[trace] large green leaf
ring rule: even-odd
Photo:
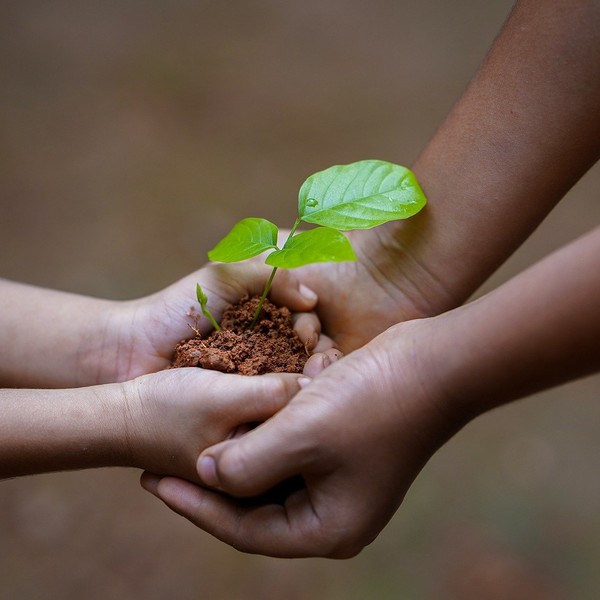
[[[210,260],[229,263],[244,260],[255,256],[269,249],[277,248],[277,241],[278,229],[276,225],[265,219],[259,218],[247,218],[238,222],[232,229],[208,254]]]
[[[289,239],[281,250],[277,250],[269,255],[266,260],[267,264],[274,267],[293,268],[317,262],[332,262],[351,261],[356,259],[353,249],[346,237],[338,231],[325,227],[320,227],[298,234]]]
[[[426,203],[426,199],[413,173],[407,168],[380,160],[365,160],[345,165],[337,165],[311,175],[304,183],[299,192],[299,215],[303,221],[342,230],[367,229],[392,220],[408,218],[418,212]]]

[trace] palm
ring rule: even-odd
[[[180,280],[159,293],[126,304],[126,309],[118,311],[117,380],[122,381],[144,374],[155,372],[169,366],[175,346],[180,341],[192,335],[191,325],[206,335],[211,329],[209,322],[200,315],[198,303],[195,295],[196,283],[200,282],[209,299],[209,308],[214,317],[219,320],[226,305],[235,302],[246,294],[256,295],[262,292],[271,269],[257,262],[232,265],[213,264]],[[299,298],[296,285],[291,285],[283,274],[273,288],[274,302],[288,306],[293,311],[307,310],[307,301]]]
[[[414,318],[429,316],[438,312],[443,300],[437,293],[429,293],[431,286],[424,270],[418,268],[405,252],[398,252],[398,248],[388,248],[378,232],[374,230],[368,232],[351,232],[348,236],[351,240],[357,256],[357,262],[325,263],[308,266],[298,270],[298,275],[302,282],[315,291],[319,298],[317,311],[325,333],[330,336],[341,350],[349,352],[363,345],[393,324]]]

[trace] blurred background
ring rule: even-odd
[[[306,176],[329,165],[376,157],[410,165],[467,83],[511,8],[512,1],[305,0],[301,2],[217,0],[27,1],[0,1],[0,277],[119,300],[152,293],[204,264],[207,250],[242,216],[264,216],[284,227],[293,222],[298,188]],[[279,560],[243,555],[220,543],[171,512],[138,486],[138,472],[123,469],[44,475],[0,483],[0,599],[80,599],[343,600],[403,598],[408,600],[595,599],[600,581],[600,482],[596,458],[600,449],[600,377],[592,377],[492,412],[470,425],[436,455],[413,486],[401,510],[374,543],[352,561]],[[600,221],[600,170],[593,169],[483,290],[488,290]]]

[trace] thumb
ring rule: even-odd
[[[300,473],[302,465],[302,457],[306,449],[294,441],[292,432],[288,431],[286,425],[287,419],[281,419],[276,416],[240,438],[231,439],[211,447],[202,453],[197,462],[197,471],[201,481],[208,486],[238,497],[248,497],[257,496],[268,491],[280,483]]]

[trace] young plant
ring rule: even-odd
[[[368,229],[393,220],[404,219],[414,215],[426,205],[426,199],[413,173],[407,168],[380,160],[365,160],[345,165],[334,166],[309,176],[299,190],[298,215],[286,240],[280,248],[277,244],[279,230],[276,225],[265,219],[252,217],[241,220],[232,229],[208,254],[209,260],[228,263],[245,260],[269,251],[264,263],[273,267],[257,307],[250,328],[258,319],[278,268],[295,268],[313,263],[351,261],[357,259],[347,238],[340,232],[358,229]],[[197,293],[203,312],[215,327],[215,321],[206,308],[206,297],[198,286]],[[302,222],[319,226],[304,232],[295,234]]]

